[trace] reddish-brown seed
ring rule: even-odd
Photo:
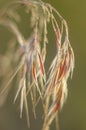
[[[44,68],[42,60],[40,54],[38,53],[39,60],[40,64],[40,68],[43,75],[44,75]]]
[[[33,61],[32,68],[32,74],[35,80],[36,80],[36,70],[34,62]]]

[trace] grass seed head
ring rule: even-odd
[[[15,45],[12,52],[14,58],[10,57],[9,60],[9,64],[6,65],[8,66],[2,66],[4,67],[8,67],[5,69],[7,69],[6,73],[9,71],[10,73],[10,68],[12,68],[12,63],[11,65],[12,61],[14,65],[18,63],[18,65],[15,70],[13,76],[12,74],[8,82],[3,89],[1,87],[0,96],[3,97],[2,95],[6,95],[8,94],[3,94],[10,88],[10,84],[16,75],[18,77],[19,81],[16,94],[14,99],[14,103],[18,98],[20,95],[20,117],[22,117],[23,107],[25,107],[28,126],[30,125],[29,120],[28,101],[28,95],[31,95],[32,107],[35,114],[35,108],[41,98],[41,100],[43,105],[44,113],[44,117],[43,130],[49,130],[50,126],[52,122],[57,116],[56,116],[59,110],[63,105],[66,100],[68,91],[67,86],[67,82],[70,75],[71,74],[72,75],[74,67],[74,53],[69,41],[68,31],[68,27],[66,22],[64,19],[56,9],[49,4],[45,3],[40,0],[39,1],[33,0],[20,0],[22,1],[18,1],[14,2],[7,7],[4,11],[2,9],[0,12],[0,25],[2,25],[8,28],[13,34],[16,40]],[[47,28],[49,22],[52,27],[56,38],[55,46],[56,44],[56,54],[52,61],[51,60],[51,64],[49,68],[49,74],[48,76],[45,67],[45,60],[48,60],[46,56],[48,51],[46,47],[47,46],[49,46],[49,39],[47,36],[48,30]],[[22,22],[22,18],[21,15],[17,12],[19,8],[24,6],[27,11],[27,12],[24,13],[31,13],[31,18],[29,14],[30,19],[31,23],[29,25],[31,28],[31,32],[32,32],[30,36],[28,34],[28,39],[26,39],[20,30],[17,21],[18,23],[18,17]],[[6,56],[11,56],[10,51],[9,49],[9,53],[7,49]],[[58,19],[59,17],[59,22],[58,21],[56,17],[57,14]],[[61,23],[61,28],[59,24],[59,23]],[[2,61],[6,59],[4,55],[4,59]],[[8,75],[4,73],[4,71],[3,75]],[[16,59],[15,61],[14,63],[14,59]],[[3,56],[0,56],[1,57],[3,58]],[[12,42],[9,43],[12,44]]]

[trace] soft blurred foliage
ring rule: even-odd
[[[86,130],[86,100],[85,102],[86,96],[86,83],[85,79],[86,79],[85,73],[86,69],[86,58],[85,60],[86,52],[86,44],[85,46],[86,36],[86,0],[79,1],[77,0],[44,0],[46,3],[46,1],[52,4],[62,15],[66,20],[68,24],[69,27],[70,41],[75,53],[75,59],[76,59],[74,72],[73,79],[71,80],[69,80],[68,87],[69,92],[67,101],[64,106],[59,115],[60,121],[60,130]],[[24,116],[22,120],[21,118],[20,120],[18,110],[16,109],[16,105],[13,104],[13,96],[15,95],[10,94],[7,101],[3,107],[0,107],[0,130],[20,130],[18,129],[24,130],[28,130]],[[9,34],[7,37],[7,34],[5,30],[0,27],[0,53],[4,53],[4,49],[5,50],[7,45],[6,40],[7,39],[9,38]],[[40,117],[37,118],[37,120],[34,120],[32,115],[31,114],[32,119],[31,122],[31,126],[30,130],[40,130],[41,123],[41,116],[39,113]],[[13,0],[0,0],[0,8],[4,7],[7,4]],[[53,53],[52,44],[53,41],[52,36],[52,30],[49,31],[51,31],[50,42],[51,40],[49,51],[48,53]],[[40,105],[38,108],[38,112],[40,113]],[[54,130],[54,126],[53,124],[52,129]],[[50,61],[50,56],[49,59]]]

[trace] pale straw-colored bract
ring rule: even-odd
[[[68,28],[67,24],[65,20],[54,7],[47,3],[45,3],[40,0],[36,1],[37,0],[22,0],[12,3],[3,10],[1,10],[0,15],[0,25],[2,25],[8,28],[14,35],[16,40],[14,42],[11,40],[9,45],[12,46],[11,51],[13,52],[13,56],[14,57],[10,56],[10,50],[9,48],[9,53],[6,53],[6,56],[9,55],[9,64],[7,64],[6,69],[7,69],[6,73],[10,70],[11,66],[11,63],[14,63],[13,60],[18,64],[15,71],[5,86],[1,88],[0,92],[0,96],[2,97],[7,95],[6,93],[9,91],[10,85],[15,76],[18,76],[18,81],[19,81],[16,94],[14,100],[14,104],[19,96],[20,96],[20,117],[22,117],[23,106],[24,107],[25,107],[27,119],[28,126],[30,126],[29,111],[28,107],[29,105],[27,101],[28,95],[31,95],[31,97],[33,108],[34,116],[36,116],[35,109],[39,102],[40,99],[43,105],[44,116],[43,129],[41,130],[49,130],[50,126],[52,122],[56,117],[57,120],[57,115],[58,111],[63,105],[66,100],[67,96],[67,81],[69,76],[72,75],[74,67],[74,55],[73,50],[70,44],[68,33]],[[51,26],[54,31],[56,39],[55,46],[56,44],[56,54],[49,68],[49,75],[45,70],[45,66],[44,64],[46,59],[47,51],[46,46],[50,46],[50,42],[47,36],[48,31],[47,28],[49,22]],[[18,24],[17,23],[18,19],[22,20],[19,13],[17,13],[17,9],[21,8],[23,7],[28,11],[25,13],[31,14],[31,16],[29,15],[31,23],[30,25],[31,29],[32,32],[30,36],[28,36],[28,40],[26,40],[19,30]],[[4,56],[1,56],[2,61],[6,59]],[[5,76],[5,72],[3,70],[3,77]],[[16,50],[16,44],[19,44]],[[59,20],[60,24],[59,26],[58,21]],[[57,21],[56,15],[58,17]],[[52,43],[51,46],[53,47]],[[15,45],[10,45],[13,44]]]

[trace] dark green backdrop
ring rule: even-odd
[[[46,1],[52,4],[64,17],[67,20],[69,28],[70,40],[71,43],[75,53],[75,60],[76,58],[74,73],[73,78],[68,84],[69,94],[68,92],[68,97],[67,101],[59,115],[60,121],[60,130],[86,130],[86,0],[44,0],[46,3]],[[16,106],[12,104],[12,100],[5,105],[5,106],[0,108],[0,130],[28,130],[25,119],[20,120],[19,117],[19,115],[16,109]],[[39,127],[40,124],[41,126],[41,121],[38,120],[36,121],[33,120],[31,124],[32,124],[30,130],[40,130]],[[11,0],[0,0],[0,8],[2,7]],[[2,32],[0,32],[0,40],[5,37],[4,35],[2,38]],[[0,41],[0,51],[2,47],[2,44]],[[54,130],[54,127],[51,129]],[[39,111],[40,113],[40,108]]]

